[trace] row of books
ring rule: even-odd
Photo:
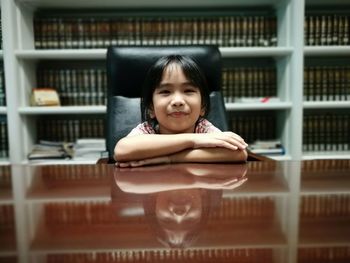
[[[277,137],[277,119],[275,114],[268,112],[257,112],[253,111],[255,112],[250,112],[246,114],[242,114],[232,113],[230,117],[230,127],[232,131],[240,135],[244,138],[247,143],[252,143],[258,140],[275,140]]]
[[[173,263],[177,262],[190,263],[215,263],[219,262],[224,263],[234,262],[249,263],[257,263],[274,262],[274,254],[273,249],[257,248],[215,248],[211,249],[207,248],[200,248],[182,249],[172,248],[172,249],[123,251],[107,252],[74,253],[68,254],[51,254],[47,256],[46,262],[51,263],[77,263],[79,262],[94,263],[102,262],[107,263],[129,263],[148,262],[157,263],[166,262]]]
[[[2,165],[4,166],[0,166],[0,189],[11,189],[12,184],[11,171],[11,167],[7,165]]]
[[[59,94],[61,105],[106,105],[107,82],[105,69],[92,68],[88,69],[55,69],[45,67],[47,68],[38,68],[37,73],[37,87],[45,87],[54,88]]]
[[[299,213],[302,218],[314,218],[337,217],[350,217],[350,195],[344,195],[346,194],[341,195],[337,194],[338,195],[325,195],[317,196],[313,195],[303,196],[301,199],[300,209]]]
[[[212,44],[222,46],[277,46],[277,28],[275,16],[248,15],[211,15],[182,15],[172,16],[166,14],[162,16],[130,16],[126,15],[117,17],[103,16],[80,16],[75,13],[73,16],[65,15],[36,15],[34,19],[34,28],[35,48],[40,49],[51,49],[104,48],[110,45],[170,45],[193,44]]]
[[[14,216],[14,212],[13,205],[9,204],[3,204],[1,205],[0,206],[0,233],[2,229],[3,230],[14,228],[14,222],[15,224]]]
[[[304,32],[305,40],[305,44],[310,46],[325,45],[350,45],[350,30],[349,32],[350,16],[347,14],[335,14],[328,11],[327,13],[323,14],[310,15],[306,15],[305,22],[305,34]]]
[[[86,118],[78,119],[80,118],[73,119],[53,118],[55,117],[49,119],[45,118],[38,119],[36,124],[37,132],[37,140],[64,142],[75,142],[79,138],[105,138],[104,129],[104,117],[100,117],[96,116],[94,119],[90,118]]]
[[[2,64],[1,62],[0,69],[0,106],[6,106],[6,97],[5,84],[5,80],[4,69]]]
[[[248,97],[277,97],[277,89],[276,68],[266,67],[238,67],[236,68],[223,68],[222,77],[222,85],[223,95],[226,102],[235,102],[237,98]]]
[[[322,114],[308,114],[304,115],[303,126],[303,151],[346,151],[350,150],[349,128],[350,126],[350,115],[345,113],[328,113]]]
[[[323,247],[298,248],[298,258],[297,262],[300,263],[332,263],[349,262],[350,260],[350,249],[349,245],[343,245],[345,246]]]
[[[46,65],[37,69],[37,87],[45,87],[54,88],[59,94],[61,105],[106,105],[107,82],[105,69],[99,68],[58,68],[44,64]],[[222,74],[222,86],[224,99],[226,103],[235,102],[260,102],[271,101],[271,99],[277,99],[277,90],[276,67],[224,67]],[[350,73],[350,67],[320,67],[306,67],[304,77],[304,99],[310,101],[329,101],[336,100],[338,101],[350,99],[349,79]],[[0,104],[1,102],[1,81],[0,83]],[[3,97],[3,103],[5,103],[5,97]]]
[[[0,158],[5,158],[9,156],[9,146],[8,137],[7,122],[6,118],[4,116],[0,116]]]
[[[333,101],[331,100],[341,101],[350,100],[350,66],[317,66],[315,67],[306,67],[304,71],[304,100],[311,101]]]

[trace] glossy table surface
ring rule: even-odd
[[[13,166],[3,167],[0,171],[0,262],[309,262],[350,262],[350,160],[314,160],[316,161],[250,162],[243,164],[184,164],[153,166],[134,168],[118,168],[113,165],[99,165]]]

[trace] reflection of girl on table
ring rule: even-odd
[[[206,119],[210,105],[209,93],[205,78],[198,66],[192,59],[178,55],[172,55],[159,59],[149,70],[143,89],[141,101],[142,118],[144,121],[131,131],[129,135],[121,139],[116,145],[113,156],[121,167],[136,166],[159,163],[200,162],[241,162],[247,160],[246,143],[240,136],[232,132],[222,132]]]
[[[234,189],[242,185],[247,179],[245,176],[247,169],[245,164],[175,164],[170,166],[168,165],[133,168],[116,168],[114,176],[116,184],[121,191],[128,193],[142,194],[144,212],[159,242],[166,246],[175,247],[187,247],[194,243],[200,234],[200,229],[205,225],[210,213],[217,208],[222,198],[222,189]]]
[[[115,182],[120,190],[127,193],[144,194],[155,193],[172,190],[183,190],[195,188],[209,189],[230,190],[237,188],[247,180],[246,176],[247,168],[246,164],[193,164],[181,163],[183,164],[163,165],[151,166],[147,167],[127,168],[116,168],[114,174]]]

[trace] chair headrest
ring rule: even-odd
[[[107,55],[108,93],[108,97],[120,95],[128,98],[140,97],[142,86],[147,73],[150,67],[161,57],[172,54],[178,54],[188,56],[192,58],[196,62],[203,72],[207,79],[208,86],[210,91],[217,91],[221,89],[221,54],[217,46],[204,45],[206,46],[154,46],[150,47],[140,46],[116,47],[112,46],[108,48]]]

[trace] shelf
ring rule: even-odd
[[[314,5],[318,6],[321,5],[325,5],[329,6],[329,4],[337,6],[338,5],[342,5],[349,4],[348,0],[305,0],[305,4],[308,5]]]
[[[289,109],[292,107],[292,103],[290,102],[273,102],[271,103],[225,103],[226,110],[273,110],[284,110]]]
[[[174,1],[150,0],[145,3],[145,1],[141,0],[117,1],[113,0],[99,0],[101,1],[93,0],[86,1],[84,0],[75,0],[77,1],[65,0],[56,1],[54,0],[20,0],[23,4],[32,6],[33,7],[56,8],[61,8],[65,7],[74,8],[80,7],[89,8],[95,7],[102,8],[124,8],[129,7],[127,8],[158,7],[214,7],[241,6],[251,6],[256,7],[256,0],[240,0],[236,1],[228,0],[217,0],[213,2],[212,0],[203,0],[199,1],[193,0],[182,0]],[[260,0],[258,5],[276,5],[282,1],[278,0]]]
[[[63,160],[59,159],[61,160],[26,160],[21,163],[24,165],[70,165],[89,164],[96,164],[97,160],[98,159],[71,159]]]
[[[10,165],[10,161],[9,158],[0,158],[0,166],[3,166]]]
[[[19,109],[19,113],[25,115],[30,115],[57,114],[102,114],[106,113],[106,106],[54,106],[50,107],[20,107]]]
[[[304,101],[303,104],[304,109],[331,109],[346,108],[350,108],[350,104],[349,101]]]
[[[291,55],[293,51],[293,48],[285,47],[221,47],[220,50],[222,57],[274,57],[278,57]]]
[[[106,49],[51,49],[49,50],[24,50],[15,52],[17,58],[22,59],[41,59],[39,60],[48,59],[66,59],[70,60],[77,59],[82,59],[86,60],[95,59],[106,59]]]
[[[350,151],[338,152],[334,151],[336,152],[304,152],[303,155],[302,159],[304,160],[323,159],[349,159],[350,157]]]
[[[106,113],[106,106],[68,106],[38,107],[34,107],[29,106],[29,107],[19,107],[19,113],[23,115],[34,115],[55,114],[102,114]],[[226,103],[225,106],[227,110],[285,110],[289,109],[293,106],[291,102],[282,102],[278,103]]]
[[[7,114],[7,107],[1,106],[0,109],[0,114]]]
[[[291,156],[289,155],[266,155],[266,157],[273,159],[277,161],[287,161],[292,160]]]
[[[350,46],[305,46],[304,49],[304,55],[309,56],[335,56],[350,55]]]
[[[0,59],[3,59],[3,52],[4,51],[0,50]]]
[[[97,59],[106,59],[106,49],[51,49],[49,50],[17,50],[15,53],[18,59],[34,59],[38,60],[49,59],[65,59],[69,60],[76,59],[82,59],[86,60]],[[265,56],[273,57],[286,56],[291,54],[293,50],[292,48],[276,47],[221,47],[220,50],[223,58],[232,57],[267,57]]]

